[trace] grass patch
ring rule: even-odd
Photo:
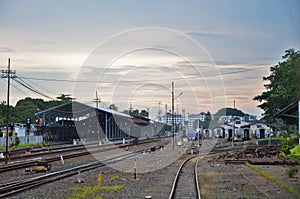
[[[16,148],[31,147],[35,147],[36,146],[40,147],[43,145],[39,143],[35,143],[37,144],[18,144],[18,146],[14,145],[11,147],[8,148]],[[6,146],[2,146],[1,145],[0,150],[6,150]]]
[[[281,137],[271,137],[271,140],[285,140]],[[264,138],[256,139],[260,141],[265,140],[270,140],[270,138],[268,137],[266,138]]]
[[[285,189],[299,198],[300,198],[300,194],[297,190],[290,186],[286,184],[282,181],[274,177],[269,175],[267,172],[262,170],[247,162],[246,161],[246,166],[252,170],[258,173],[263,176],[267,179],[277,184],[281,187]]]
[[[119,179],[119,176],[117,175],[115,176],[111,178],[110,177],[110,182],[114,182],[114,181]]]
[[[101,191],[118,191],[123,189],[123,186],[121,185],[117,185],[115,186],[102,186],[104,187],[94,186],[90,187],[90,186],[77,187],[73,187],[72,190],[78,192],[74,194],[68,199],[82,199],[86,198],[91,195]],[[102,197],[100,196],[95,197],[98,199],[102,199]]]
[[[294,178],[295,176],[298,172],[298,168],[294,167],[293,168],[287,169],[285,172],[286,175],[290,178]]]
[[[39,147],[43,145],[41,144],[19,144],[18,147],[26,147],[39,146]]]

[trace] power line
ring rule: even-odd
[[[132,83],[145,82],[162,81],[179,80],[183,80],[194,79],[211,77],[222,76],[235,74],[248,72],[268,68],[268,66],[265,66],[261,67],[251,68],[239,70],[231,72],[227,72],[215,74],[204,76],[191,76],[172,78],[159,79],[145,80],[121,80],[117,82]],[[20,78],[30,80],[43,81],[58,82],[77,83],[97,83],[101,82],[102,83],[115,83],[115,81],[102,81],[82,80],[69,80],[65,79],[49,78],[42,78],[28,77],[20,76],[19,74],[18,78]]]
[[[16,82],[27,89],[41,96],[45,97],[49,99],[54,99],[31,85],[32,84],[39,85],[31,81],[28,80],[43,81],[59,82],[80,83],[99,83],[98,81],[84,80],[69,80],[65,79],[49,78],[43,78],[25,77],[20,75],[16,75],[14,78],[15,82]],[[183,80],[194,79],[212,77],[229,75],[247,72],[266,68],[266,66],[261,67],[251,68],[240,70],[224,73],[214,74],[202,77],[200,76],[191,76],[174,78],[171,79],[173,80]],[[143,82],[164,81],[168,81],[172,78],[164,78],[166,79],[146,80],[121,80],[118,82],[129,82],[127,83],[133,82],[131,83],[138,82]],[[101,81],[101,83],[115,83],[115,81]],[[19,91],[24,94],[21,90],[14,85],[15,88]],[[28,81],[26,83],[25,79],[26,80]]]
[[[44,97],[49,98],[47,99],[52,99],[54,98],[47,96],[49,95],[44,94],[36,89],[30,86],[31,85],[26,85],[26,83],[24,83],[16,79],[13,80],[15,81],[24,87],[33,92]]]
[[[28,84],[30,83],[40,88],[41,89],[45,89],[43,88],[38,84],[33,81],[27,80]],[[19,74],[17,77],[18,78],[22,79],[23,78],[20,78]],[[25,80],[23,80],[23,81],[24,81]],[[48,93],[49,93],[49,92],[48,91]]]
[[[21,93],[26,96],[28,95],[24,92],[23,93],[23,89],[22,91],[21,89],[16,86],[18,85],[14,85],[12,82],[11,84],[12,86]]]

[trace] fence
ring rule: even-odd
[[[27,144],[27,143],[31,144],[35,144],[42,143],[43,141],[43,136],[31,136],[30,135],[29,140],[27,136],[21,136],[19,137],[20,141],[20,144]],[[6,137],[0,137],[0,146],[5,146],[6,142]],[[10,146],[13,143],[15,143],[15,137],[9,137],[9,138],[8,142]]]

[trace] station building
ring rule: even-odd
[[[135,138],[149,138],[161,133],[164,129],[159,127],[162,125],[152,121],[148,118],[128,115],[114,110],[102,107],[96,108],[76,101],[72,101],[65,104],[42,111],[35,114],[40,122],[40,126],[42,133],[45,137],[52,136],[53,141],[70,141],[74,139],[96,140],[100,141],[105,140],[115,140]]]

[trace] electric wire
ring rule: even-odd
[[[37,94],[47,98],[49,99],[53,99],[54,98],[47,96],[49,95],[44,94],[30,86],[25,84],[25,83],[22,82],[17,79],[15,79],[13,80],[29,90]]]
[[[159,79],[145,80],[121,80],[117,82],[132,83],[145,82],[162,81],[181,80],[195,79],[213,77],[222,76],[235,74],[242,73],[269,68],[268,66],[261,66],[263,67],[259,67],[244,69],[231,72],[227,72],[214,74],[203,76],[191,76],[172,78]],[[19,76],[19,78],[31,80],[42,81],[58,82],[77,83],[98,83],[98,81],[86,80],[70,80],[66,79],[48,78],[41,78],[31,77]],[[101,81],[101,83],[115,83],[115,81]]]
[[[43,88],[38,84],[33,81],[31,81],[28,79],[26,79],[21,78],[21,77],[18,72],[17,77],[18,78],[23,79],[23,82],[25,80],[29,83],[28,84],[30,83],[36,86],[40,89],[45,90],[44,88]],[[51,93],[49,92],[47,91],[47,93]],[[52,94],[53,94],[53,93],[52,92]]]
[[[11,86],[12,86],[18,91],[23,94],[23,95],[28,96],[25,92],[22,92],[24,91],[19,88],[18,87],[18,86],[13,83],[15,82],[11,82]]]
[[[20,81],[31,88],[40,93],[43,93],[41,91],[30,84],[29,82],[32,82],[27,80],[25,81],[24,79],[20,79],[17,75],[16,78],[19,78]]]
[[[69,80],[65,79],[49,78],[43,78],[27,77],[20,75],[16,75],[16,77],[12,79],[17,83],[29,90],[37,94],[46,98],[54,100],[53,98],[39,90],[32,85],[33,84],[39,86],[34,81],[42,81],[59,82],[80,83],[97,83],[99,82],[88,80]],[[216,74],[208,75],[204,78],[208,77],[222,76],[235,74],[258,70],[266,68],[266,66],[262,66],[264,67],[249,68],[235,71]],[[164,81],[171,80],[170,78],[166,79],[146,80],[121,80],[121,82],[138,82],[153,81],[157,81],[162,80]],[[172,80],[180,80],[195,79],[202,78],[204,77],[199,76],[186,76],[188,77],[184,77],[172,78]],[[23,94],[25,94],[22,90],[15,85],[13,85],[13,87]],[[101,81],[101,83],[114,83],[114,81]],[[32,80],[34,80],[33,81],[29,81]]]

